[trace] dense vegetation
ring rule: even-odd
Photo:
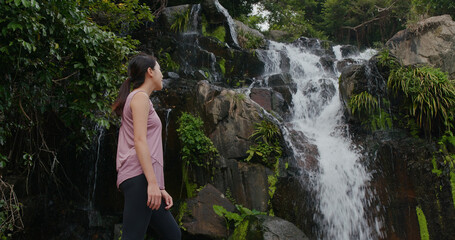
[[[283,30],[292,33],[294,38],[304,35],[310,37],[324,38],[338,42],[342,42],[364,46],[380,45],[386,41],[399,30],[404,29],[406,25],[430,16],[446,14],[450,14],[455,18],[455,3],[450,0],[432,0],[428,1],[420,0],[397,1],[391,0],[355,0],[351,1],[345,0],[306,0],[302,1],[292,0],[277,1],[273,0],[259,1],[259,6],[262,11],[268,11],[269,15],[263,17],[246,14],[235,15],[233,16],[248,23],[252,27],[259,28],[259,24],[266,22],[270,25],[270,30]],[[256,3],[256,0],[249,1],[245,0],[233,9],[229,9],[229,5],[226,6],[230,12],[242,13],[251,11],[251,3]]]
[[[125,73],[125,63],[128,56],[133,54],[137,42],[128,37],[118,37],[126,29],[118,27],[120,22],[107,21],[99,25],[93,20],[112,19],[125,19],[121,23],[138,28],[144,20],[154,20],[147,5],[139,5],[138,0],[127,0],[122,2],[128,6],[107,1],[97,0],[80,1],[76,0],[63,1],[55,0],[36,1],[32,0],[0,0],[0,60],[1,64],[0,73],[0,175],[18,174],[27,176],[28,181],[39,179],[47,183],[62,184],[56,176],[61,174],[57,149],[66,145],[83,150],[92,137],[95,125],[108,127],[112,121],[110,106]],[[14,202],[13,196],[9,191],[3,194],[0,200],[1,218],[0,238],[13,231],[18,219],[10,219],[16,206],[7,205]],[[48,184],[41,184],[41,191],[46,191]],[[63,131],[67,133],[64,137],[60,136]]]
[[[59,161],[56,150],[59,146],[70,145],[82,150],[93,136],[94,126],[108,127],[114,120],[111,116],[110,105],[125,74],[126,59],[135,52],[136,41],[130,37],[130,33],[155,17],[164,6],[165,1],[113,0],[0,0],[0,83],[0,176],[10,174],[37,175],[57,184],[58,180],[53,179],[59,170]],[[455,3],[451,0],[417,0],[403,1],[381,0],[307,0],[303,1],[289,0],[278,1],[274,0],[220,0],[221,4],[227,8],[234,18],[240,19],[258,29],[260,24],[266,22],[270,25],[270,30],[283,30],[293,33],[294,38],[302,35],[328,39],[339,42],[357,43],[363,46],[369,46],[386,41],[398,30],[413,22],[427,16],[449,14],[455,17]],[[431,109],[434,104],[422,109],[416,108],[419,98],[414,93],[391,82],[395,89],[413,97],[406,110],[417,117],[416,124],[432,127],[429,119],[437,118],[443,131],[454,127],[447,123],[452,118],[453,98],[449,105],[436,99],[436,103],[443,107],[443,111]],[[426,69],[411,70],[401,69],[393,73],[396,79],[412,74],[424,77],[430,74],[442,79],[439,84],[446,84],[447,80],[441,73]],[[265,140],[250,150],[250,159],[265,151],[273,157],[282,154],[276,143],[268,144]],[[10,216],[16,214],[17,204],[4,206],[6,200],[1,198],[0,209],[12,209],[10,213],[0,210],[0,222],[7,223]],[[259,3],[260,9],[271,12],[267,17],[251,16],[253,5]],[[16,221],[0,227],[0,237],[15,230]],[[193,0],[170,0],[168,5],[174,5],[200,2]],[[186,114],[196,128],[189,133],[197,132],[200,123]],[[358,96],[370,99],[371,108],[378,106],[369,95]],[[379,127],[388,125],[386,118],[376,123]],[[56,131],[68,133],[64,138],[54,135]],[[193,150],[189,149],[187,160],[191,160]],[[194,147],[205,146],[206,142],[200,144],[196,141]],[[153,2],[149,6],[143,3]],[[212,148],[210,154],[215,154]],[[174,63],[173,69],[178,68]]]

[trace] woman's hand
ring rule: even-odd
[[[147,202],[147,206],[153,210],[158,210],[161,204],[161,198],[162,194],[158,186],[158,184],[148,184],[147,191],[147,195],[148,197]]]
[[[166,205],[165,209],[168,210],[173,206],[173,202],[172,198],[165,190],[161,190],[161,195],[162,197],[165,201]]]

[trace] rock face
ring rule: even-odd
[[[293,224],[292,223],[277,217],[262,215],[254,215],[256,216],[251,216],[245,219],[235,231],[229,239],[232,240],[242,239],[257,240],[309,240],[302,231]]]
[[[209,23],[209,27],[220,25],[224,25],[226,33],[226,42],[233,47],[240,48],[238,44],[237,35],[235,28],[235,24],[232,18],[229,14],[227,10],[216,0],[203,0],[201,4],[202,8],[206,15]]]
[[[201,81],[198,85],[198,100],[203,108],[204,115],[203,120],[208,126],[209,136],[221,155],[229,159],[241,159],[247,157],[246,152],[252,144],[250,137],[254,130],[254,124],[261,121],[262,111],[259,106],[243,95],[231,90],[214,87],[209,84],[205,81]]]
[[[407,29],[401,31],[396,34],[387,42],[387,46],[390,48],[392,53],[402,60],[404,65],[427,64],[434,67],[439,68],[444,71],[449,73],[452,79],[455,78],[455,22],[451,19],[450,15],[444,15],[442,16],[432,17],[419,22]]]
[[[432,158],[436,158],[434,163],[438,165],[442,160],[433,154],[438,150],[435,145],[424,140],[412,137],[403,130],[394,130],[390,131],[381,131],[369,136],[359,135],[359,141],[363,141],[366,151],[373,161],[371,167],[374,171],[373,184],[377,190],[376,194],[384,209],[371,209],[369,213],[382,215],[387,239],[420,239],[419,223],[416,212],[416,207],[420,207],[425,215],[428,231],[432,239],[454,239],[455,225],[455,212],[448,176],[438,175],[432,172]]]
[[[268,176],[274,173],[269,169],[260,164],[250,164],[230,159],[221,159],[217,170],[218,174],[214,177],[213,184],[221,191],[227,194],[229,193],[234,200],[239,204],[247,208],[264,212],[268,210],[268,202],[269,198],[268,189]]]

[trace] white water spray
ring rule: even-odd
[[[317,234],[320,239],[331,239],[344,240],[357,239],[362,240],[375,239],[382,235],[380,229],[383,223],[378,219],[367,219],[365,209],[369,204],[367,197],[367,186],[372,176],[359,161],[360,155],[353,147],[350,139],[346,135],[346,126],[342,118],[343,108],[338,92],[338,72],[325,71],[320,62],[320,57],[311,53],[310,50],[286,44],[271,42],[268,49],[261,56],[266,64],[266,70],[265,77],[272,74],[279,73],[283,54],[289,58],[290,66],[289,72],[297,86],[297,90],[293,97],[293,117],[289,125],[294,130],[304,133],[318,149],[319,153],[318,171],[310,173],[311,184],[317,194],[315,207],[321,214],[314,219],[319,226],[322,232]],[[357,56],[350,56],[353,60],[358,61],[365,60],[371,57],[374,52],[370,51]],[[337,62],[342,59],[339,45],[333,49]],[[301,161],[305,161],[305,154],[296,152],[295,157],[303,156]]]

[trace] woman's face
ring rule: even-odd
[[[162,88],[162,80],[163,76],[161,71],[160,66],[158,62],[156,62],[155,68],[151,70],[153,86],[154,86],[154,90],[161,90]]]

